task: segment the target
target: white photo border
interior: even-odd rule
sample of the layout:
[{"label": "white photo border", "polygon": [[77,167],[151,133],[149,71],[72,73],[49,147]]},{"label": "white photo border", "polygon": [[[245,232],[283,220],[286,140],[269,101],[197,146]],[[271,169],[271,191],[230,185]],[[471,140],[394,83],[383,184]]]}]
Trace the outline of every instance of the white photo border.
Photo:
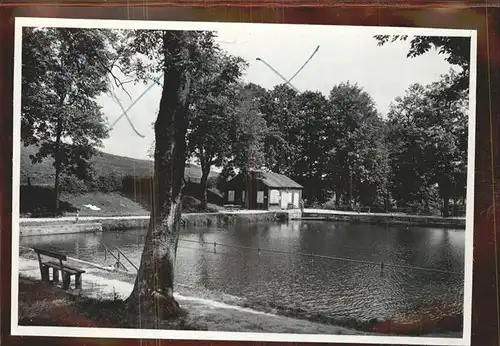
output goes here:
[{"label": "white photo border", "polygon": [[19,258],[19,237],[20,160],[21,88],[22,27],[61,27],[84,28],[135,29],[206,30],[218,30],[242,25],[255,26],[283,26],[287,27],[308,26],[332,27],[333,25],[283,24],[219,22],[118,20],[18,17],[15,20],[14,82],[13,147],[12,208],[12,250],[11,307],[11,334],[17,336],[72,337],[152,339],[206,340],[237,341],[286,342],[350,343],[431,345],[469,345],[471,336],[472,283],[473,265],[474,190],[476,118],[477,30],[420,28],[357,26],[334,26],[343,28],[369,31],[371,35],[415,35],[461,37],[471,37],[469,92],[468,155],[467,192],[464,271],[463,338],[382,336],[358,336],[334,335],[232,332],[160,330],[108,328],[19,326],[18,322]]}]

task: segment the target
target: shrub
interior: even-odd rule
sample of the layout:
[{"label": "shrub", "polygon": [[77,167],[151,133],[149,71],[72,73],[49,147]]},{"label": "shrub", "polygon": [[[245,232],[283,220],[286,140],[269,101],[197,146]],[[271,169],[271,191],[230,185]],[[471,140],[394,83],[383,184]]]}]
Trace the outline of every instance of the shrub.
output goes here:
[{"label": "shrub", "polygon": [[207,178],[207,182],[208,188],[217,188],[218,184],[218,177],[212,177],[214,176]]},{"label": "shrub", "polygon": [[122,179],[111,172],[109,175],[103,176],[99,176],[91,182],[91,189],[94,191],[99,191],[104,193],[108,193],[112,192],[121,191],[122,187]]},{"label": "shrub", "polygon": [[82,180],[74,176],[68,175],[64,175],[66,176],[63,176],[60,182],[60,190],[67,193],[74,194],[82,194],[88,192],[88,187],[85,181]]}]

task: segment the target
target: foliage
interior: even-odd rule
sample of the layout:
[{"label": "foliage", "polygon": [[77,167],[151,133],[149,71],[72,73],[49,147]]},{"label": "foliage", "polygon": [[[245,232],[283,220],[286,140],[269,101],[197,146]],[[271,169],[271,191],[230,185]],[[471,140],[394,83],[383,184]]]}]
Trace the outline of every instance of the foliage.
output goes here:
[{"label": "foliage", "polygon": [[324,178],[326,173],[329,169],[325,164],[328,158],[327,153],[334,137],[328,131],[331,120],[331,110],[327,98],[318,92],[307,91],[297,96],[296,102],[297,106],[297,124],[293,134],[288,136],[288,140],[292,140],[293,149],[295,154],[291,156],[293,159],[293,164],[291,168],[290,175],[304,186],[304,197],[310,202],[318,201],[323,203],[329,196],[329,187],[327,182]]},{"label": "foliage", "polygon": [[52,28],[23,28],[22,109],[22,139],[25,146],[34,145],[39,149],[31,158],[34,163],[41,163],[46,156],[54,158],[55,176],[55,208],[58,209],[59,179],[60,174],[76,175],[80,178],[88,178],[91,168],[91,157],[96,153],[96,149],[107,135],[107,130],[102,112],[95,98],[109,89],[109,74],[113,57],[109,47],[113,37],[110,31],[90,29]]},{"label": "foliage", "polygon": [[61,177],[60,186],[60,191],[63,192],[76,195],[85,193],[89,191],[89,188],[86,182],[72,175],[65,175]]},{"label": "foliage", "polygon": [[393,196],[403,203],[415,203],[424,205],[424,211],[430,211],[430,204],[439,197],[443,202],[443,214],[447,215],[449,199],[464,201],[467,168],[467,115],[468,101],[466,92],[462,91],[458,99],[456,95],[450,96],[446,93],[458,77],[452,70],[448,75],[443,76],[441,80],[425,87],[417,84],[411,86],[404,96],[396,99],[389,113],[389,125],[390,157],[393,175],[391,188]]},{"label": "foliage", "polygon": [[207,200],[208,176],[213,165],[221,166],[231,154],[231,132],[233,128],[235,103],[237,88],[237,83],[246,65],[240,57],[234,57],[222,52],[215,45],[213,51],[207,51],[204,59],[194,72],[190,98],[189,113],[189,122],[187,138],[187,157],[194,156],[201,167],[202,172],[201,183],[205,190],[202,200],[202,208],[206,208]]},{"label": "foliage", "polygon": [[284,174],[291,174],[290,169],[298,152],[298,148],[300,144],[299,132],[300,126],[299,112],[297,106],[297,92],[286,85],[277,85],[274,89],[270,91],[267,99],[268,105],[265,112],[265,119],[269,127],[265,145],[267,166],[273,171]]},{"label": "foliage", "polygon": [[215,33],[210,31],[183,31],[183,45],[189,52],[189,59],[185,59],[177,53],[171,43],[165,44],[164,37],[170,33],[175,33],[174,31],[156,30],[120,30],[117,35],[120,43],[117,47],[118,61],[122,71],[128,76],[133,77],[136,82],[141,82],[145,84],[158,80],[158,75],[163,75],[165,71],[165,67],[174,66],[187,69],[194,74],[203,64],[203,59],[211,52],[218,49],[214,40]]},{"label": "foliage", "polygon": [[268,166],[273,170],[291,176],[305,186],[305,197],[310,202],[325,202],[335,192],[337,198],[336,203],[352,201],[349,193],[364,198],[361,202],[369,205],[377,202],[377,197],[384,192],[388,170],[384,140],[384,124],[378,115],[373,101],[369,95],[358,86],[346,82],[333,87],[328,99],[318,92],[307,91],[299,94],[285,85],[281,85],[270,91],[267,98],[266,117],[269,127],[266,143],[266,155]]},{"label": "foliage", "polygon": [[343,83],[334,87],[330,92],[329,99],[331,110],[331,122],[327,124],[328,132],[326,137],[330,138],[330,147],[325,148],[329,155],[327,162],[329,169],[327,177],[336,193],[336,203],[340,204],[342,200],[347,204],[353,203],[356,195],[362,198],[364,204],[371,205],[375,203],[377,195],[383,195],[388,171],[385,152],[384,139],[384,124],[378,114],[373,100],[370,95],[359,86],[348,83]]},{"label": "foliage", "polygon": [[238,88],[236,99],[237,105],[235,111],[233,127],[232,148],[232,162],[228,164],[245,172],[259,169],[263,167],[265,163],[264,150],[264,140],[267,134],[267,125],[263,115],[259,109],[256,97],[253,89],[245,85]]},{"label": "foliage", "polygon": [[337,197],[337,204],[350,201],[350,192],[357,202],[370,205],[385,203],[386,188],[389,170],[387,152],[384,141],[386,133],[385,124],[378,115],[373,101],[369,95],[358,86],[345,83],[333,87],[329,100],[318,92],[307,91],[299,94],[286,85],[279,85],[269,91],[251,84],[246,87],[253,92],[255,105],[267,123],[267,128],[260,133],[265,138],[264,149],[265,166],[273,171],[291,176],[305,187],[304,196],[310,203],[327,201],[335,190]]},{"label": "foliage", "polygon": [[226,190],[226,182],[233,178],[236,174],[234,169],[233,162],[227,159],[225,163],[224,161],[223,167],[221,173],[217,176],[216,181],[216,188],[222,191]]},{"label": "foliage", "polygon": [[[432,36],[413,36],[410,41],[410,47],[406,57],[412,58],[419,56],[428,52],[432,49],[437,50],[439,54],[444,54],[446,61],[452,65],[459,66],[461,71],[450,88],[460,91],[467,90],[469,86],[470,67],[471,41],[469,37]],[[407,41],[409,37],[406,35],[376,35],[375,38],[380,46],[389,42],[402,41]]]},{"label": "foliage", "polygon": [[110,174],[104,175],[100,175],[91,181],[90,185],[92,186],[92,191],[97,191],[105,193],[118,192],[122,190],[122,183],[123,179],[112,172],[108,173]]}]

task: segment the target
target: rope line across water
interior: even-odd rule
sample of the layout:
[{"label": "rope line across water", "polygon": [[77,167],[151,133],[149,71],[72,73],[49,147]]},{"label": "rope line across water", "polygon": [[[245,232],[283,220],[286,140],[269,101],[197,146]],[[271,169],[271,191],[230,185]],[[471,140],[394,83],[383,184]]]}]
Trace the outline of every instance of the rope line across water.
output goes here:
[{"label": "rope line across water", "polygon": [[219,243],[215,242],[210,242],[193,240],[185,239],[179,239],[180,242],[185,242],[201,244],[206,245],[212,245],[215,247],[220,246],[225,247],[246,249],[249,250],[255,250],[259,252],[265,252],[312,257],[315,258],[321,258],[325,259],[341,261],[364,264],[375,265],[383,267],[388,267],[401,268],[441,273],[457,275],[464,275],[464,273],[460,272],[437,269],[415,266],[401,265],[382,262],[376,262],[364,260],[360,260],[342,257],[323,255],[311,253],[296,252],[281,250],[261,248],[252,247]]}]

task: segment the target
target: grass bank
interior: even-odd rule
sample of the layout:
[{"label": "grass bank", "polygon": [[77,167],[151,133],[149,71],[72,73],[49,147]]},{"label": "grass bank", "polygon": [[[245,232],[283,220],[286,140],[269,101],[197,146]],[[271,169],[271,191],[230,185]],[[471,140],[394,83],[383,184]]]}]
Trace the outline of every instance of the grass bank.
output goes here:
[{"label": "grass bank", "polygon": [[[99,192],[86,192],[88,193],[74,194],[62,193],[60,197],[60,203],[64,216],[75,216],[77,209],[80,217],[107,217],[130,216],[148,216],[150,213],[149,207],[144,203],[137,201],[130,197],[118,192],[111,192],[107,193]],[[21,188],[21,217],[34,217],[38,218],[49,217],[42,212],[49,210],[52,202],[53,192],[51,188],[33,186]],[[206,209],[201,207],[201,201],[194,197],[185,194],[183,202],[183,213],[216,212],[223,209],[222,207],[209,202]]]}]

